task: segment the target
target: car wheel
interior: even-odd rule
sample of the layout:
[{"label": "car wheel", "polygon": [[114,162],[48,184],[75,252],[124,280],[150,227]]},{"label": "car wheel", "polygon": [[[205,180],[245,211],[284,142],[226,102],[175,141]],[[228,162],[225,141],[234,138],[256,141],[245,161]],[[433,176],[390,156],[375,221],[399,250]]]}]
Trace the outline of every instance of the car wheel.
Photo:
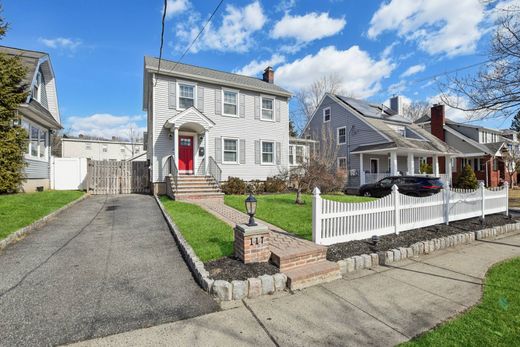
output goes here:
[{"label": "car wheel", "polygon": [[369,191],[365,191],[363,194],[363,196],[367,197],[371,197],[372,195]]}]

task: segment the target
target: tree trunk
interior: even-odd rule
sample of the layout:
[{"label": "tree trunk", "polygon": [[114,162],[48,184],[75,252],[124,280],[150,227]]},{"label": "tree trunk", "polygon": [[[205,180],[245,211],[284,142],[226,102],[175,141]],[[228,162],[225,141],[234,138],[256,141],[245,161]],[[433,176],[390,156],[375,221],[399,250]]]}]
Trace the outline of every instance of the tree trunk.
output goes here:
[{"label": "tree trunk", "polygon": [[301,196],[301,188],[298,188],[297,190],[296,201],[295,199],[295,204],[302,205],[303,203]]}]

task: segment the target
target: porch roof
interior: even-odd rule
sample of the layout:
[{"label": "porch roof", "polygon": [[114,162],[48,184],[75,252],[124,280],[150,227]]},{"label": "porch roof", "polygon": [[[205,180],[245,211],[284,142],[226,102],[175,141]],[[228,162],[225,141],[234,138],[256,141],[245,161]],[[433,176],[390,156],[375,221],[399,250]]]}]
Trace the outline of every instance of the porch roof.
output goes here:
[{"label": "porch roof", "polygon": [[461,153],[456,150],[452,149],[450,151],[446,151],[440,150],[427,141],[413,140],[408,140],[405,146],[396,142],[390,142],[378,144],[367,145],[363,145],[356,148],[351,152],[352,154],[369,153],[392,152],[396,152],[406,154],[412,153],[413,154],[433,154],[443,156],[456,156]]},{"label": "porch roof", "polygon": [[195,107],[191,105],[191,107],[185,110],[170,118],[165,122],[164,127],[167,128],[179,128],[185,125],[195,125],[197,131],[206,131],[213,127],[215,124],[214,122],[202,113]]}]

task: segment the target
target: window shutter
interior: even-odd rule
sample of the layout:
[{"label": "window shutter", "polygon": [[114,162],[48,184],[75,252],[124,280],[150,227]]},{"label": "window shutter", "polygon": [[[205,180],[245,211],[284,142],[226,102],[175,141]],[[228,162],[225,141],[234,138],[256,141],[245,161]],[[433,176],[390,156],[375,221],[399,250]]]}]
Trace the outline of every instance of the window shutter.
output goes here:
[{"label": "window shutter", "polygon": [[276,163],[277,165],[281,165],[281,144],[280,142],[276,142]]},{"label": "window shutter", "polygon": [[260,146],[260,141],[255,141],[255,164],[261,164],[261,160],[260,157],[261,155],[260,150],[261,144]]},{"label": "window shutter", "polygon": [[222,141],[221,137],[217,137],[216,139],[215,137],[215,161],[220,164],[221,162],[222,164]]},{"label": "window shutter", "polygon": [[240,139],[240,145],[239,143],[240,151],[240,164],[246,164],[246,148],[245,141],[244,139]]},{"label": "window shutter", "polygon": [[240,94],[240,102],[239,100],[240,106],[240,118],[245,118],[245,95],[241,93]]},{"label": "window shutter", "polygon": [[254,118],[258,120],[260,119],[260,98],[259,96],[255,96],[254,99]]},{"label": "window shutter", "polygon": [[215,114],[217,115],[221,115],[222,113],[222,90],[220,89],[215,89]]},{"label": "window shutter", "polygon": [[280,122],[281,120],[281,113],[280,108],[281,110],[280,104],[280,100],[276,99],[275,102],[275,116],[276,122]]},{"label": "window shutter", "polygon": [[200,86],[198,86],[197,89],[197,107],[200,112],[204,112],[204,87]]},{"label": "window shutter", "polygon": [[168,84],[168,98],[169,106],[167,106],[171,109],[175,109],[176,107],[176,84],[174,81],[170,81]]}]

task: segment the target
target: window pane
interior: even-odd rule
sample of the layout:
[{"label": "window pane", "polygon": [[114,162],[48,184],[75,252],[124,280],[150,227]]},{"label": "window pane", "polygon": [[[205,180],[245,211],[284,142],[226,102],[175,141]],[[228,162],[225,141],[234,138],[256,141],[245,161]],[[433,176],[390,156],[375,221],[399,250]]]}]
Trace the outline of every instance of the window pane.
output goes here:
[{"label": "window pane", "polygon": [[185,109],[190,107],[194,105],[194,100],[192,99],[181,97],[179,100],[179,107]]},{"label": "window pane", "polygon": [[262,148],[263,152],[268,152],[272,153],[273,151],[273,143],[269,142],[263,142],[262,144]]},{"label": "window pane", "polygon": [[224,103],[227,103],[236,105],[236,103],[237,93],[233,92],[224,91]]},{"label": "window pane", "polygon": [[273,160],[274,144],[271,142],[262,142],[262,161],[265,163],[272,163],[275,161]]},{"label": "window pane", "polygon": [[271,99],[262,98],[262,108],[265,109],[272,110],[273,108],[273,100]]},{"label": "window pane", "polygon": [[236,151],[237,149],[237,140],[226,140],[228,139],[224,140],[224,150],[227,151]]},{"label": "window pane", "polygon": [[272,163],[273,161],[273,157],[272,153],[263,153],[262,156],[263,159],[261,160],[265,163]]},{"label": "window pane", "polygon": [[235,115],[237,114],[236,105],[226,104],[224,104],[224,113],[227,114]]},{"label": "window pane", "polygon": [[262,110],[262,118],[265,119],[271,119],[272,121],[273,117],[273,111],[267,110]]},{"label": "window pane", "polygon": [[193,99],[194,95],[194,87],[192,86],[184,85],[180,85],[180,96],[182,97],[189,98]]},{"label": "window pane", "polygon": [[41,131],[40,134],[40,138],[39,145],[40,149],[39,154],[41,158],[46,157],[47,136],[47,132],[43,131]]},{"label": "window pane", "polygon": [[31,126],[31,155],[34,156],[38,156],[38,139],[39,129],[35,127]]},{"label": "window pane", "polygon": [[296,162],[299,164],[303,163],[303,147],[301,146],[297,146],[296,149]]},{"label": "window pane", "polygon": [[235,152],[226,152],[225,150],[224,155],[224,161],[229,162],[236,162],[237,160],[237,153]]}]

